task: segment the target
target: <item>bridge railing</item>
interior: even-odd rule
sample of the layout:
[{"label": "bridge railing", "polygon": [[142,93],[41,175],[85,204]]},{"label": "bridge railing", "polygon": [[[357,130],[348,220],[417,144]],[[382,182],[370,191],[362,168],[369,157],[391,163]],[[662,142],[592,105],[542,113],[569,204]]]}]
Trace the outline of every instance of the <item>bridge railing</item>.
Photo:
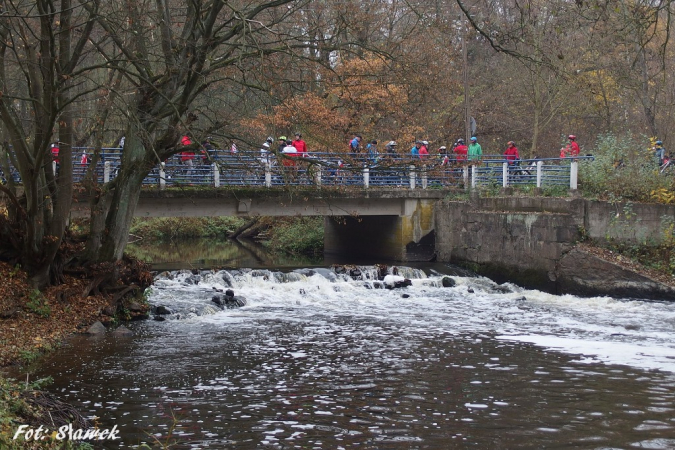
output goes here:
[{"label": "bridge railing", "polygon": [[[430,155],[425,158],[394,154],[380,154],[374,157],[364,154],[338,154],[326,152],[313,152],[304,157],[288,157],[271,153],[264,155],[257,151],[241,151],[236,153],[220,150],[214,150],[205,155],[196,154],[189,164],[180,153],[155,166],[144,180],[144,184],[161,187],[193,185],[202,186],[263,186],[268,187],[292,185],[350,186],[424,189],[431,187],[531,186],[535,187],[554,186],[568,186],[575,190],[577,185],[578,161],[589,160],[593,157],[524,159],[511,164],[501,155],[484,155],[479,161],[440,155]],[[121,163],[122,149],[104,148],[93,172],[99,183],[111,181],[117,176]],[[73,173],[75,183],[83,181],[90,164],[79,163],[83,151],[94,152],[87,148],[75,148],[73,152]],[[15,181],[21,182],[14,170],[11,174]],[[54,163],[54,170],[58,172],[58,166]]]}]

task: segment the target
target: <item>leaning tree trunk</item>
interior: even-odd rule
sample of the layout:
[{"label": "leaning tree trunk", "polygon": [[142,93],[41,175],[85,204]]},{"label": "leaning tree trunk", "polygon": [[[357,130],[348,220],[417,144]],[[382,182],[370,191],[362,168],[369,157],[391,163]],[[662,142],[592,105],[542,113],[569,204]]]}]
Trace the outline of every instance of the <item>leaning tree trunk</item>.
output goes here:
[{"label": "leaning tree trunk", "polygon": [[128,241],[129,231],[139,197],[143,181],[149,171],[149,163],[145,160],[146,152],[142,142],[135,130],[130,130],[126,138],[122,162],[105,221],[105,230],[101,236],[101,245],[96,259],[100,262],[112,262],[121,260],[126,245]]}]

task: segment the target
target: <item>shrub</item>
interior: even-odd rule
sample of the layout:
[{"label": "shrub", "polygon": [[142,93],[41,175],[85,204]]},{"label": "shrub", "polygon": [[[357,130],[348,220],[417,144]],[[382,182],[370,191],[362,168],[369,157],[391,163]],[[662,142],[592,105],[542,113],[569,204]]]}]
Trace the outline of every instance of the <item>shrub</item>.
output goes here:
[{"label": "shrub", "polygon": [[647,138],[637,139],[628,136],[618,137],[612,134],[599,136],[593,153],[594,161],[580,161],[579,174],[580,188],[585,197],[595,197],[606,200],[615,201],[631,200],[636,201],[655,201],[652,193],[661,189],[672,190],[673,186],[673,181],[671,177],[661,175],[653,151],[649,147]]},{"label": "shrub", "polygon": [[243,224],[245,219],[234,217],[207,217],[191,218],[173,217],[171,218],[156,218],[144,219],[138,218],[133,221],[130,233],[136,235],[152,239],[165,240],[170,240],[179,238],[202,237],[218,237],[227,236]]},{"label": "shrub", "polygon": [[279,221],[277,225],[272,227],[268,230],[270,238],[266,245],[271,249],[275,251],[282,251],[295,254],[304,254],[309,255],[322,253],[323,249],[324,228],[323,223],[323,217],[298,217],[296,218],[285,218]]},{"label": "shrub", "polygon": [[39,290],[35,289],[28,296],[28,301],[26,302],[26,306],[29,311],[40,316],[44,318],[48,318],[51,313],[51,309],[47,300],[44,298]]}]

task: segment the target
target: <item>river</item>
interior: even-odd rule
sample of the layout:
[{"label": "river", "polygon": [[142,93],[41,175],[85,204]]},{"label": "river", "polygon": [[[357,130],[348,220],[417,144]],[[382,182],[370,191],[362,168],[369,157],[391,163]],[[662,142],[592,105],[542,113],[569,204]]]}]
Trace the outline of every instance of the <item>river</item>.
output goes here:
[{"label": "river", "polygon": [[[133,448],[141,442],[171,444],[174,449],[539,449],[568,448],[589,449],[675,449],[675,303],[596,297],[555,296],[471,276],[447,265],[399,266],[399,274],[411,279],[412,286],[399,289],[379,289],[374,266],[359,266],[360,275],[336,274],[325,264],[293,269],[284,265],[264,269],[265,258],[256,258],[260,266],[198,271],[165,271],[157,275],[149,302],[172,309],[168,320],[132,323],[133,337],[75,338],[45,361],[37,375],[52,375],[52,391],[93,417],[102,428],[119,427],[121,440],[104,444],[106,448]],[[244,308],[220,310],[210,300],[217,290],[232,289],[249,302]],[[457,285],[443,288],[441,280],[449,274]]]}]

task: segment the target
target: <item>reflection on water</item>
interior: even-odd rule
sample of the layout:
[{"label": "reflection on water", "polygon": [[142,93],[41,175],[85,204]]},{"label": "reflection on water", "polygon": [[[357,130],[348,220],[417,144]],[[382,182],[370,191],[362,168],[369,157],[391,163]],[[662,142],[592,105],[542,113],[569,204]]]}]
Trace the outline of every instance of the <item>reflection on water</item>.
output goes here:
[{"label": "reflection on water", "polygon": [[[439,273],[401,268],[405,276],[414,277],[413,285],[403,290],[377,289],[371,269],[363,268],[357,280],[320,268],[282,273],[265,270],[246,270],[164,273],[156,280],[150,300],[186,315],[161,322],[151,321],[133,324],[134,338],[80,338],[54,354],[41,370],[55,378],[54,391],[99,418],[102,427],[119,426],[123,440],[106,448],[127,448],[155,438],[175,440],[177,449],[258,449],[262,448],[371,449],[538,449],[561,448],[604,449],[634,448],[675,449],[675,305],[599,298],[559,297],[509,286],[498,286],[486,279],[455,277],[457,286],[443,289]],[[249,299],[248,307],[220,312],[208,307],[213,290],[229,287]],[[174,417],[178,420],[176,429],[170,432]]]},{"label": "reflection on water", "polygon": [[375,319],[338,317],[325,324],[323,319],[300,322],[277,320],[201,325],[170,330],[162,327],[137,330],[141,336],[132,341],[82,341],[73,344],[88,355],[85,361],[65,351],[52,367],[61,396],[80,404],[106,426],[120,424],[124,442],[107,448],[124,448],[149,440],[148,433],[165,440],[175,415],[179,423],[171,438],[180,444],[172,448],[256,449],[261,448],[294,448],[443,449],[447,448],[514,449],[573,448],[674,448],[674,423],[675,381],[669,376],[617,366],[581,365],[564,355],[544,352],[527,344],[499,342],[486,335],[458,335],[430,332],[412,336],[394,324]]},{"label": "reflection on water", "polygon": [[293,267],[317,265],[323,262],[323,258],[277,254],[267,251],[263,246],[251,241],[243,240],[223,239],[183,239],[175,242],[155,241],[142,241],[128,244],[125,251],[131,255],[149,263],[157,270],[179,270],[187,267],[196,268],[225,267]]}]

